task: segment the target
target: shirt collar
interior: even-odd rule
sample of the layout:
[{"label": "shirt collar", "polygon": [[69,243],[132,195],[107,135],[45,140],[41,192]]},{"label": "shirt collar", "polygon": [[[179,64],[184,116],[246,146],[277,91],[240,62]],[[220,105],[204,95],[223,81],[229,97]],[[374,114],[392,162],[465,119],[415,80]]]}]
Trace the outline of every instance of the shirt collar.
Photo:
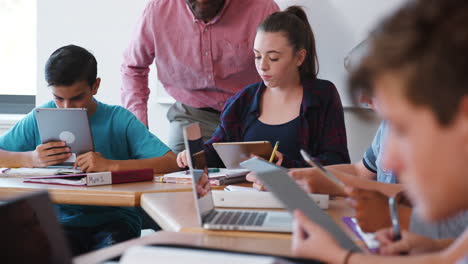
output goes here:
[{"label": "shirt collar", "polygon": [[261,96],[266,87],[264,83],[262,82],[261,81],[258,85],[256,90],[253,96],[253,101],[249,109],[249,113],[255,113],[258,115]]},{"label": "shirt collar", "polygon": [[[320,106],[320,102],[317,95],[313,93],[313,89],[315,80],[313,79],[307,79],[302,81],[303,89],[303,98],[301,103],[303,112],[308,108],[318,107]],[[259,113],[259,107],[261,96],[266,87],[264,83],[260,82],[253,97],[253,101],[249,109],[249,113]]]},{"label": "shirt collar", "polygon": [[211,25],[217,23],[221,18],[224,14],[228,8],[229,4],[230,4],[231,0],[225,0],[224,6],[223,7],[219,13],[211,20],[207,23],[206,24],[195,16],[189,6],[184,2],[184,4],[190,15],[194,23],[202,23],[206,25]]},{"label": "shirt collar", "polygon": [[302,105],[304,109],[315,107],[319,107],[320,105],[318,94],[315,94],[313,91],[316,84],[316,79],[307,79],[303,81],[302,80],[303,90],[303,94]]}]

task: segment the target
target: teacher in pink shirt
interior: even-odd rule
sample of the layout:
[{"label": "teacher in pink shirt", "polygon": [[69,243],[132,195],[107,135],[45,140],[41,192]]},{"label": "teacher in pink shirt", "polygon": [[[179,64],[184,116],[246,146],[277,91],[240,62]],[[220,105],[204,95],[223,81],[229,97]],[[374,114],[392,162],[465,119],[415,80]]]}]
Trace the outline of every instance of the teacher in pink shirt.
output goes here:
[{"label": "teacher in pink shirt", "polygon": [[209,139],[220,122],[219,115],[226,100],[248,84],[260,81],[255,68],[253,46],[257,26],[270,14],[280,10],[274,0],[153,0],[148,3],[137,24],[131,41],[124,54],[124,61],[121,67],[122,81],[121,96],[122,104],[136,115],[148,127],[147,104],[150,91],[148,84],[149,65],[155,62],[159,79],[167,91],[177,102],[168,109],[167,117],[170,122],[169,145],[176,153],[184,150],[182,127],[193,122],[199,122],[202,130],[202,135],[205,141]]}]

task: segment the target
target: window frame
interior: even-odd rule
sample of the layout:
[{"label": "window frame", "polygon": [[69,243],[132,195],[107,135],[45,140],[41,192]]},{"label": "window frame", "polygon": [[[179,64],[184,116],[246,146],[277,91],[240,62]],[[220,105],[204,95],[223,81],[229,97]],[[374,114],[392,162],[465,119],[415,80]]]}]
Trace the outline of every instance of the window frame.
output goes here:
[{"label": "window frame", "polygon": [[0,114],[26,114],[30,112],[30,111],[35,108],[36,95],[6,95],[2,94],[0,97]]}]

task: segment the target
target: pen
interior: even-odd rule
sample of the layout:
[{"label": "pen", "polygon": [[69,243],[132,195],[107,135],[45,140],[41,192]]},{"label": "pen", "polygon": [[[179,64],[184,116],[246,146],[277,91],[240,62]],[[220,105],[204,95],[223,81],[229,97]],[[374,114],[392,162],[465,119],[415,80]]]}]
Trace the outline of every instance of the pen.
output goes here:
[{"label": "pen", "polygon": [[271,163],[274,161],[275,155],[279,145],[279,141],[276,141],[276,142],[271,155],[269,161]]},{"label": "pen", "polygon": [[[399,192],[394,195],[388,199],[390,214],[391,218],[393,235],[392,239],[394,242],[398,241],[402,239],[401,228],[399,220],[399,216],[397,207],[398,203],[402,201],[404,197],[403,192]],[[401,252],[400,255],[406,255],[409,253],[407,252]]]},{"label": "pen", "polygon": [[401,233],[398,215],[397,206],[396,195],[390,197],[388,201],[391,218],[393,233],[393,241],[397,241],[401,240]]},{"label": "pen", "polygon": [[[220,172],[220,169],[218,168],[209,168],[208,171],[208,173],[215,173]],[[190,174],[190,170],[186,170],[185,173],[186,175]]]},{"label": "pen", "polygon": [[339,185],[343,187],[346,185],[339,179],[334,175],[327,170],[316,160],[309,155],[305,150],[301,149],[300,151],[301,155],[303,158],[310,166],[315,167],[319,170],[320,173],[330,180]]}]

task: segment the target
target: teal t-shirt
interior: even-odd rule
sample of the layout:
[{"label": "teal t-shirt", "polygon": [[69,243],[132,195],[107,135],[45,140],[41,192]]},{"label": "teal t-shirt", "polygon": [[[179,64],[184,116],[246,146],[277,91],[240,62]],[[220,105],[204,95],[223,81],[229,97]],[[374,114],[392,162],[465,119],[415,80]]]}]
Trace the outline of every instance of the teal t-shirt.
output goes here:
[{"label": "teal t-shirt", "polygon": [[[98,152],[107,159],[115,160],[144,159],[158,157],[162,156],[171,150],[146,128],[131,112],[120,106],[115,106],[109,105],[96,101],[98,105],[96,111],[90,118],[90,122],[93,138],[95,151]],[[134,229],[138,234],[141,224],[141,220],[133,208],[119,207],[88,206],[74,205],[59,205],[58,208],[59,219],[62,224],[71,226],[84,227],[89,227],[101,225],[111,221],[124,221],[128,223],[130,228]],[[35,115],[35,111],[31,111],[27,116],[18,122],[15,126],[0,137],[0,149],[11,151],[32,151],[41,143]],[[56,108],[55,102],[51,101],[39,107],[46,108]]]}]

